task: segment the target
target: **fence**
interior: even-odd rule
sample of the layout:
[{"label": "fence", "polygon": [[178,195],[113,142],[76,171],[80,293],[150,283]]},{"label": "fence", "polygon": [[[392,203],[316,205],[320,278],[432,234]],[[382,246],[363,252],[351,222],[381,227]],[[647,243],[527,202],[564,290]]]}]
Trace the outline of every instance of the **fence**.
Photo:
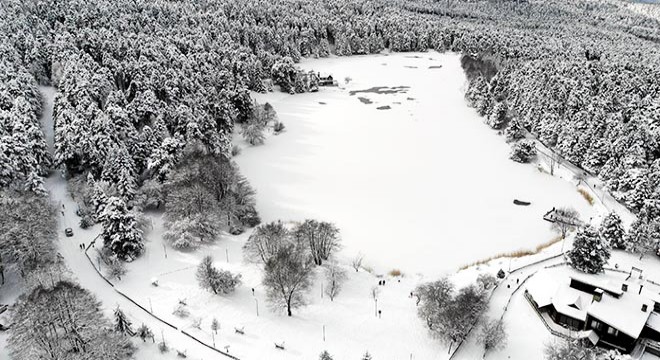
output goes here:
[{"label": "fence", "polygon": [[115,292],[142,310],[158,321],[164,324],[177,331],[179,331],[184,335],[204,346],[224,356],[234,360],[241,360],[235,356],[211,346],[200,340],[192,335],[164,320],[152,312],[148,310],[139,304],[134,300],[116,288],[112,282],[104,276],[96,266],[87,253],[87,249],[85,249],[85,255],[88,260],[98,275],[106,282],[112,287]]},{"label": "fence", "polygon": [[[503,283],[512,274],[523,269],[557,258],[564,254],[553,255],[553,256],[542,259],[532,263],[524,265],[513,270],[509,272],[503,281],[496,285],[490,295],[488,300],[489,304],[495,292],[501,283]],[[533,272],[520,282],[517,287],[511,294],[508,299],[503,312],[499,319],[502,320],[510,304],[514,294],[518,291],[527,280],[533,276],[537,272]],[[451,355],[449,359],[452,360],[459,350],[465,341],[469,336],[474,328],[479,322],[480,318],[478,318],[471,326],[465,339],[462,340]],[[560,262],[560,263],[547,266],[544,268],[549,268],[564,265],[566,262]]]}]

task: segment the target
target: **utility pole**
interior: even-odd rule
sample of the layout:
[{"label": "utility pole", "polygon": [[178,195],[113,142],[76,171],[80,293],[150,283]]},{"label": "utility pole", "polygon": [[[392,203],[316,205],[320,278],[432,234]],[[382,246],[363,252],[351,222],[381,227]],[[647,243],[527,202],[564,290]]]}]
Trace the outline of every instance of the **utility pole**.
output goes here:
[{"label": "utility pole", "polygon": [[255,298],[256,310],[256,315],[259,316],[259,313],[258,300],[259,299]]}]

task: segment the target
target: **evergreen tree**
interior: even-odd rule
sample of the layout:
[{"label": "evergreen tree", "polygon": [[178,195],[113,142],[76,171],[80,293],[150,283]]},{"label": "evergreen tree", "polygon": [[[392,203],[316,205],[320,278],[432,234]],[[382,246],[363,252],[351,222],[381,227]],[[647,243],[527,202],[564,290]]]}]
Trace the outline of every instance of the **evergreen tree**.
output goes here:
[{"label": "evergreen tree", "polygon": [[131,326],[131,322],[127,318],[123,311],[118,307],[114,311],[114,330],[119,333],[123,335],[127,335],[132,336],[134,332]]},{"label": "evergreen tree", "polygon": [[589,226],[578,231],[575,238],[572,249],[567,254],[569,262],[573,267],[581,271],[592,274],[602,272],[603,268],[606,264],[610,257],[610,251],[607,245],[601,238],[596,230]]},{"label": "evergreen tree", "polygon": [[600,227],[599,232],[602,237],[611,247],[619,249],[626,249],[625,234],[621,219],[616,212],[611,212],[605,217],[601,223]]},{"label": "evergreen tree", "polygon": [[101,212],[99,219],[102,222],[103,230],[101,235],[104,241],[104,246],[109,248],[119,258],[125,261],[130,261],[136,258],[142,254],[144,250],[142,232],[139,228],[134,213],[128,210],[125,203],[121,198],[111,196]]},{"label": "evergreen tree", "polygon": [[216,334],[220,327],[219,321],[215,318],[213,318],[212,321],[211,326],[211,330]]},{"label": "evergreen tree", "polygon": [[505,126],[507,119],[507,107],[505,102],[500,101],[500,102],[495,103],[487,119],[487,122],[490,127],[497,130],[501,129]]},{"label": "evergreen tree", "polygon": [[137,187],[135,171],[135,167],[133,161],[125,147],[121,146],[112,151],[108,160],[105,164],[101,175],[101,179],[114,185],[117,190],[118,194],[127,199],[132,198],[135,193]]},{"label": "evergreen tree", "polygon": [[624,238],[626,245],[626,250],[639,254],[641,258],[649,252],[656,252],[658,249],[658,244],[660,240],[660,225],[657,220],[650,220],[647,218],[641,217],[633,222],[628,233]]},{"label": "evergreen tree", "polygon": [[320,354],[319,359],[320,360],[333,360],[332,356],[330,355],[328,351],[324,351]]},{"label": "evergreen tree", "polygon": [[525,140],[521,140],[513,144],[511,153],[510,158],[517,162],[523,163],[527,163],[531,161],[536,155],[536,148],[534,142]]},{"label": "evergreen tree", "polygon": [[508,126],[506,127],[505,131],[506,141],[511,142],[516,141],[524,138],[525,134],[525,130],[519,120],[515,119],[509,122]]}]

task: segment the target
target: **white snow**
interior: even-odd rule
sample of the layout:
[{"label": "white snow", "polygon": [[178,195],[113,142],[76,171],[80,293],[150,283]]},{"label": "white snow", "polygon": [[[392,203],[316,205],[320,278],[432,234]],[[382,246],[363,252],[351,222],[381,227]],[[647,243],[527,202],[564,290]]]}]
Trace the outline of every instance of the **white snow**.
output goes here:
[{"label": "white snow", "polygon": [[[117,288],[167,321],[193,334],[209,344],[213,342],[210,325],[214,317],[220,322],[220,332],[215,338],[218,349],[229,345],[230,352],[244,359],[316,359],[321,351],[328,350],[335,358],[344,359],[358,358],[367,350],[376,358],[394,358],[409,359],[411,353],[414,359],[447,359],[447,348],[429,336],[424,324],[417,318],[415,300],[408,295],[420,280],[416,275],[399,279],[385,276],[386,286],[377,286],[379,277],[362,270],[358,273],[344,264],[350,278],[344,288],[333,302],[326,295],[321,298],[322,274],[321,269],[317,269],[317,279],[308,297],[308,305],[294,311],[294,317],[287,317],[283,311],[269,308],[264,289],[261,285],[262,272],[258,267],[242,262],[241,247],[249,234],[227,236],[213,245],[204,247],[193,253],[177,251],[162,245],[160,234],[163,230],[162,215],[151,213],[155,228],[150,232],[145,255],[127,266],[130,272],[117,283]],[[195,279],[195,268],[204,255],[213,255],[217,267],[242,274],[243,283],[232,295],[218,296],[199,288]],[[171,314],[180,300],[184,300],[191,315],[183,319]],[[376,317],[375,303],[370,294],[372,287],[379,287],[378,307],[382,312],[381,318]],[[202,318],[201,330],[191,327],[194,318]],[[286,351],[277,350],[273,344],[285,342]],[[236,334],[235,328],[244,328],[245,335]],[[158,287],[150,285],[154,277],[158,277]],[[195,349],[186,345],[187,350],[194,353]],[[323,341],[323,327],[327,336]]]},{"label": "white snow", "polygon": [[[283,135],[269,137],[265,145],[251,148],[238,138],[234,140],[245,149],[236,160],[258,191],[258,208],[264,220],[293,220],[313,217],[336,222],[343,234],[344,247],[338,259],[345,265],[350,256],[362,251],[374,273],[349,271],[349,281],[334,302],[321,295],[322,277],[320,271],[306,306],[295,311],[293,318],[268,308],[259,268],[242,263],[242,247],[249,233],[228,237],[194,252],[179,252],[162,243],[162,214],[150,213],[155,228],[148,234],[146,255],[128,265],[129,273],[115,286],[147,309],[211,345],[214,341],[209,325],[214,317],[221,322],[215,345],[245,359],[313,359],[326,349],[337,359],[357,359],[367,350],[377,359],[448,359],[447,347],[431,337],[416,313],[415,299],[408,296],[418,283],[449,273],[459,288],[474,281],[479,273],[515,269],[559,253],[559,243],[535,255],[515,259],[503,258],[453,274],[458,266],[502,252],[533,247],[555,236],[540,216],[554,206],[574,206],[585,221],[604,212],[601,205],[590,206],[578,193],[568,170],[563,180],[538,170],[535,166],[516,164],[508,159],[509,146],[466,105],[462,95],[465,82],[458,55],[430,52],[306,60],[302,67],[332,74],[343,86],[295,96],[279,93],[254,95],[261,102],[270,101],[287,127]],[[55,201],[65,205],[60,222],[60,251],[75,277],[100,299],[107,314],[118,304],[135,324],[147,323],[160,341],[161,333],[172,348],[186,351],[190,359],[213,359],[222,357],[166,326],[123,298],[98,276],[77,245],[82,242],[88,244],[100,231],[99,225],[87,230],[78,229],[75,207],[62,178],[55,174],[46,183]],[[551,337],[520,291],[511,297],[519,279],[556,260],[514,271],[495,292],[486,316],[495,319],[507,307],[504,320],[509,332],[509,345],[503,350],[488,354],[488,358],[542,358],[543,344]],[[214,256],[216,266],[243,274],[243,285],[229,296],[215,296],[197,287],[194,268],[207,253]],[[483,350],[472,334],[455,359],[481,358]],[[405,92],[393,94],[358,93],[352,97],[349,92],[376,86],[410,86]],[[137,359],[176,358],[172,352],[162,357],[153,344],[140,345]],[[386,280],[379,293],[377,306],[383,317],[375,316],[376,304],[369,293],[381,278]],[[171,314],[181,299],[192,315],[184,320]],[[617,253],[611,257],[627,269],[635,260]],[[396,267],[406,274],[401,279],[381,275]],[[533,202],[529,207],[514,206],[513,198]],[[66,238],[61,230],[74,227],[74,237]],[[52,127],[51,115],[45,111],[45,128]],[[201,329],[192,328],[193,319],[201,317]],[[287,350],[277,350],[273,344],[284,342]],[[238,335],[233,328],[245,328],[245,335]],[[343,80],[347,75],[353,79],[347,86]],[[366,105],[358,97],[374,102]],[[387,104],[391,110],[377,110]]]},{"label": "white snow", "polygon": [[[250,147],[236,134],[235,142],[245,149],[236,160],[258,192],[258,209],[264,221],[281,220],[298,220],[310,217],[336,222],[343,234],[344,254],[350,256],[363,251],[367,262],[381,273],[398,267],[407,273],[443,274],[460,266],[498,253],[532,248],[555,237],[541,215],[553,207],[572,206],[579,210],[584,220],[589,220],[597,212],[578,193],[575,184],[539,171],[535,166],[516,163],[508,159],[510,147],[498,133],[488,127],[464,99],[465,76],[461,68],[459,54],[429,52],[332,58],[302,61],[303,68],[332,74],[340,83],[340,88],[323,88],[317,93],[290,95],[281,93],[255,94],[257,101],[271,103],[286,126],[286,133],[269,137],[264,146]],[[351,97],[350,92],[378,87],[410,86],[394,94],[357,93]],[[516,199],[533,202],[530,206],[517,206],[512,203]],[[364,104],[358,97],[367,98],[373,104]],[[343,79],[348,76],[353,79],[346,85]],[[391,110],[377,110],[387,104]]]}]

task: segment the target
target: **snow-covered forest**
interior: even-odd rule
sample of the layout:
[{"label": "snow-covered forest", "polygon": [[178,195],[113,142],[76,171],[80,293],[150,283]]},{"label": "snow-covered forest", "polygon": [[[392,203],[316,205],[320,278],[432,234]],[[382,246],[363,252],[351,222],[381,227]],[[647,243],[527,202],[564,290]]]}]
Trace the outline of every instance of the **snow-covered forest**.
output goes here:
[{"label": "snow-covered forest", "polygon": [[[10,312],[7,346],[13,359],[129,359],[137,349],[127,335],[136,333],[117,307],[112,320],[103,311],[99,298],[79,284],[58,252],[58,218],[67,208],[53,200],[46,182],[49,177],[64,177],[76,206],[77,223],[68,225],[75,231],[99,226],[100,261],[111,270],[108,277],[120,279],[127,273],[126,265],[143,257],[150,247],[145,240],[152,226],[149,210],[163,213],[163,241],[182,253],[213,243],[224,234],[240,235],[249,232],[244,249],[262,268],[270,302],[286,307],[289,317],[312,285],[314,269],[323,265],[330,298],[338,296],[346,271],[326,262],[339,247],[340,229],[323,219],[309,220],[287,229],[280,223],[261,224],[253,187],[233,159],[240,150],[232,146],[232,138],[240,134],[251,145],[263,144],[266,126],[278,134],[286,129],[277,119],[277,107],[255,101],[253,94],[280,90],[294,95],[318,89],[318,79],[298,69],[300,59],[428,50],[462,53],[462,65],[469,82],[464,98],[512,147],[511,160],[529,163],[536,155],[534,138],[588,175],[601,179],[607,191],[637,216],[630,229],[625,229],[615,212],[607,216],[600,229],[589,228],[578,232],[570,258],[573,266],[587,272],[599,273],[611,255],[604,250],[595,255],[590,250],[601,242],[642,255],[659,250],[660,232],[660,22],[657,5],[614,0],[547,1],[543,0],[207,0],[203,1],[117,0],[82,1],[4,0],[0,3],[0,276],[0,300],[12,301]],[[490,278],[458,290],[445,278],[419,286],[420,321],[451,348],[468,337],[468,327],[486,307]],[[196,273],[200,286],[215,294],[230,294],[241,282],[241,275],[214,268],[212,257],[205,257]],[[51,129],[43,129],[44,100],[39,86],[55,87]],[[496,321],[484,329],[485,348],[497,348],[503,327]],[[133,324],[142,339],[155,337],[146,325]],[[439,295],[451,311],[431,306]],[[460,308],[467,301],[476,304],[471,309]]]}]

